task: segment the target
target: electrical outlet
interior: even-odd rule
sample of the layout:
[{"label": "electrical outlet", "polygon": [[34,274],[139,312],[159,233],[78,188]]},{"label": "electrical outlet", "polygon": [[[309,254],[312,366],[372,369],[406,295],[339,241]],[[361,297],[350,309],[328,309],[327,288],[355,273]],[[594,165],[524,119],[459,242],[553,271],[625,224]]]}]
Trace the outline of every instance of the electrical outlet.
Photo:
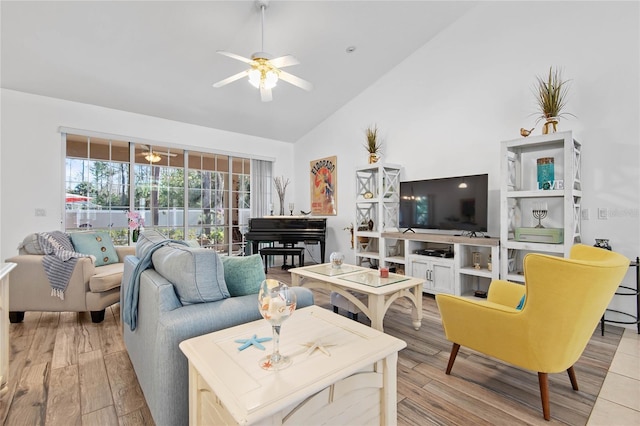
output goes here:
[{"label": "electrical outlet", "polygon": [[36,208],[35,211],[35,216],[38,217],[42,217],[46,216],[46,210],[43,208]]},{"label": "electrical outlet", "polygon": [[603,220],[609,219],[608,218],[608,209],[606,208],[598,208],[598,219]]},{"label": "electrical outlet", "polygon": [[587,208],[583,208],[581,212],[581,216],[582,220],[589,220],[590,218],[590,210]]}]

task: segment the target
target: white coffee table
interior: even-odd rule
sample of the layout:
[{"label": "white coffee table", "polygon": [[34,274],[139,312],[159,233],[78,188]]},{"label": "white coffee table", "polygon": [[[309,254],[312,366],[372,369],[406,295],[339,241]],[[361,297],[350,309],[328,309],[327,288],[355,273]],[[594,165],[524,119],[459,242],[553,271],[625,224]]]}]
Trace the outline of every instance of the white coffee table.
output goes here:
[{"label": "white coffee table", "polygon": [[[309,288],[321,288],[336,292],[351,302],[363,312],[371,321],[371,327],[383,332],[383,319],[390,305],[400,297],[407,297],[412,303],[412,323],[416,331],[420,329],[422,317],[422,291],[424,280],[402,275],[390,273],[388,278],[380,278],[378,270],[351,265],[344,265],[339,269],[333,269],[329,263],[290,269],[293,286],[301,286]],[[360,293],[366,295],[366,306],[353,292]]]},{"label": "white coffee table", "polygon": [[[397,352],[407,346],[405,342],[317,306],[311,306],[296,311],[282,326],[279,352],[292,357],[293,364],[280,372],[263,370],[259,365],[259,359],[272,351],[272,342],[264,342],[264,351],[251,346],[239,352],[236,340],[249,338],[256,334],[259,338],[272,336],[271,326],[264,319],[183,341],[178,345],[189,361],[189,419],[191,425],[214,424],[288,424],[292,425],[333,424],[393,425],[397,423]],[[317,350],[307,355],[309,342],[320,342],[330,355]]]}]

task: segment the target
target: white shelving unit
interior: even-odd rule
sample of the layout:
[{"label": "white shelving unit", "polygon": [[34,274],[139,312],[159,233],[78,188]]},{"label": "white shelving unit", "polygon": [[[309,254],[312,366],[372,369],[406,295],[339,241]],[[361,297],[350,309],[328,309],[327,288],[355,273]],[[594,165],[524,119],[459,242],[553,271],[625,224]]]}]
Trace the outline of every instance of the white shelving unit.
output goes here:
[{"label": "white shelving unit", "polygon": [[[581,144],[574,139],[571,131],[550,134],[505,141],[501,144],[500,236],[500,276],[510,281],[524,282],[522,269],[524,255],[530,252],[546,253],[567,257],[573,244],[580,242],[580,205],[582,197],[580,175]],[[534,207],[538,210],[540,205],[546,206],[547,216],[541,220],[543,227],[550,229],[560,229],[563,233],[562,241],[557,243],[531,241],[539,237],[529,237],[528,241],[516,239],[516,229],[521,228],[535,228],[538,223],[532,213]],[[538,189],[538,158],[554,158],[554,180],[545,185],[550,189]]]},{"label": "white shelving unit", "polygon": [[357,265],[367,264],[371,266],[379,266],[381,258],[386,256],[390,249],[380,237],[385,230],[398,230],[400,175],[401,167],[398,165],[379,163],[369,165],[356,168],[356,217],[354,227],[354,244],[356,261]]}]

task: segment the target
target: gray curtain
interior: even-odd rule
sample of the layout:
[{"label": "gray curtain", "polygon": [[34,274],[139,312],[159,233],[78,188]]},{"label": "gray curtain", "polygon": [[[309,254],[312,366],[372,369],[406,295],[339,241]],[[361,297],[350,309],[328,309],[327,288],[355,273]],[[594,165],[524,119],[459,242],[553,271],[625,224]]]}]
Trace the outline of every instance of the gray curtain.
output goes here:
[{"label": "gray curtain", "polygon": [[273,205],[272,189],[273,171],[273,161],[251,159],[251,217],[260,217],[271,214],[271,210]]}]

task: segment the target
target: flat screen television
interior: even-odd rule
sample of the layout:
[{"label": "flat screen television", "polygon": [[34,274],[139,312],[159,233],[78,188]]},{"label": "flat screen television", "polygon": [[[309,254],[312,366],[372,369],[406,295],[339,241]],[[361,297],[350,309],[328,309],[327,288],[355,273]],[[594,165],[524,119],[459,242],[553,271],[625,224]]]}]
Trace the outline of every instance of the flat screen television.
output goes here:
[{"label": "flat screen television", "polygon": [[415,229],[423,229],[443,231],[452,231],[446,233],[459,233],[472,236],[476,233],[487,233],[488,215],[488,174],[474,175],[400,182],[400,200],[399,223],[400,228]]}]

